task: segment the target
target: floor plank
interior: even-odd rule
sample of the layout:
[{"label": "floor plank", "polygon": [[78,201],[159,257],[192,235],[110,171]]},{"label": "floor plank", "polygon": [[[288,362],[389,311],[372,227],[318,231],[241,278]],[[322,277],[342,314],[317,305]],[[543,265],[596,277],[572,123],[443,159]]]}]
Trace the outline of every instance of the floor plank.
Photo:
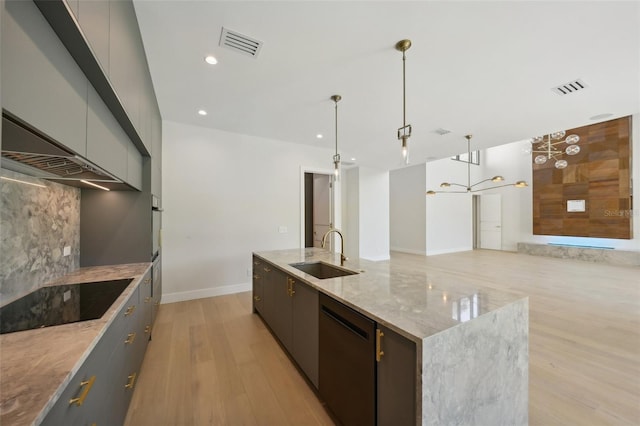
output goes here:
[{"label": "floor plank", "polygon": [[[537,426],[568,425],[640,425],[640,268],[614,266],[485,250],[476,251],[427,257],[394,253],[389,263],[391,268],[417,268],[424,271],[426,279],[436,280],[439,274],[454,274],[465,280],[472,280],[480,286],[498,289],[529,297],[530,329],[529,424]],[[314,393],[258,317],[251,313],[251,297],[248,292],[232,295],[161,305],[125,425],[329,425],[333,423]]]}]

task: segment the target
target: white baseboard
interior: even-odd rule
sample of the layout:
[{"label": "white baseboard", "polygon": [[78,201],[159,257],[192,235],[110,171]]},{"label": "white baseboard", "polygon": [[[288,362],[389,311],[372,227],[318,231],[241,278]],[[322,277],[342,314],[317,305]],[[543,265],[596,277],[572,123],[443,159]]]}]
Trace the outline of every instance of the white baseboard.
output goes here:
[{"label": "white baseboard", "polygon": [[381,255],[377,256],[369,257],[361,256],[362,260],[363,259],[371,261],[383,261],[388,260],[390,259],[390,255]]},{"label": "white baseboard", "polygon": [[252,290],[252,283],[240,283],[242,284],[229,285],[225,286],[179,292],[169,293],[165,293],[162,295],[161,304],[172,303],[203,298],[213,297],[218,296],[243,292]]},{"label": "white baseboard", "polygon": [[460,247],[462,248],[458,248],[439,250],[427,250],[426,256],[445,254],[454,253],[467,251],[471,251],[474,249],[471,247]]},{"label": "white baseboard", "polygon": [[403,253],[419,255],[426,256],[426,252],[425,251],[409,249],[398,247],[391,247],[390,250],[393,251]]}]

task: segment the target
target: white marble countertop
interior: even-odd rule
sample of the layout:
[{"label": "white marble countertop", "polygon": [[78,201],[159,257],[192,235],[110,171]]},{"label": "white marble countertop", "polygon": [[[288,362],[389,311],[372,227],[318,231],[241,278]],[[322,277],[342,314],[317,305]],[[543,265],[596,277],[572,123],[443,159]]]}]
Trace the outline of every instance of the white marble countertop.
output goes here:
[{"label": "white marble countertop", "polygon": [[340,256],[317,248],[298,249],[258,252],[253,253],[276,266],[288,274],[297,277],[311,286],[351,307],[367,316],[418,343],[431,336],[479,316],[494,311],[521,299],[521,296],[494,290],[487,285],[455,274],[438,271],[429,272],[425,269],[411,269],[404,266],[394,266],[386,261],[375,262],[362,259],[349,259],[342,267],[360,274],[328,279],[318,279],[291,266],[292,263],[321,261],[340,267]]},{"label": "white marble countertop", "polygon": [[134,279],[102,317],[98,319],[0,335],[0,425],[29,425],[41,421],[95,346],[128,298],[135,290],[150,267],[151,263],[132,264],[81,268],[46,285],[59,285],[128,278]]}]

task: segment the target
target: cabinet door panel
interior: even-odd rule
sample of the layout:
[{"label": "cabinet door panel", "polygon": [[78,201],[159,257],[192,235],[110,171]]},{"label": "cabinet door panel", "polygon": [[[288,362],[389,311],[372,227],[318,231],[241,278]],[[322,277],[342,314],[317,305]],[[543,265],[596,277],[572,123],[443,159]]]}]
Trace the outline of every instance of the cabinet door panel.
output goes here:
[{"label": "cabinet door panel", "polygon": [[136,189],[141,190],[142,188],[142,163],[143,161],[142,156],[134,144],[129,142],[128,147],[127,170],[127,182]]},{"label": "cabinet door panel", "polygon": [[142,112],[148,109],[145,103],[150,95],[145,81],[148,77],[148,69],[142,41],[133,4],[131,1],[110,1],[110,41],[109,78],[129,117],[148,152],[151,152],[150,138],[144,136],[148,125]]},{"label": "cabinet door panel", "polygon": [[128,145],[131,144],[127,136],[93,87],[89,87],[88,106],[87,129],[87,158],[110,173],[123,180],[127,180],[128,162]]},{"label": "cabinet door panel", "polygon": [[86,152],[87,97],[88,81],[69,53],[32,1],[6,1],[2,26],[1,47],[2,77],[2,107],[76,153],[84,156]]},{"label": "cabinet door panel", "polygon": [[292,344],[293,348],[292,355],[298,364],[317,389],[318,386],[318,356],[319,352],[318,339],[318,312],[319,300],[318,291],[303,283],[294,282],[294,290],[292,320]]},{"label": "cabinet door panel", "polygon": [[95,56],[100,63],[105,74],[109,68],[109,10],[110,6],[108,0],[92,0],[79,2],[77,14],[81,29],[87,40]]},{"label": "cabinet door panel", "polygon": [[161,175],[162,171],[162,121],[158,110],[154,107],[151,119],[152,150],[151,165],[152,163],[151,174],[152,185],[151,192],[155,195],[160,196],[162,191]]},{"label": "cabinet door panel", "polygon": [[274,268],[271,273],[273,276],[271,282],[272,292],[268,295],[273,298],[276,309],[273,316],[273,321],[270,325],[275,334],[289,353],[292,353],[292,298],[288,292],[288,281],[289,277],[279,270]]},{"label": "cabinet door panel", "polygon": [[[112,352],[113,348],[110,342],[102,338],[75,375],[45,418],[41,425],[46,426],[50,425],[55,426],[65,424],[90,424],[101,421],[104,404],[104,395],[109,386],[109,375],[104,368]],[[81,405],[70,404],[70,400],[81,396],[88,385],[81,384],[88,381],[93,377],[95,378]],[[115,327],[111,326],[104,335],[107,336]]]},{"label": "cabinet door panel", "polygon": [[381,339],[381,349],[384,353],[377,364],[377,395],[378,425],[387,426],[416,425],[416,381],[417,375],[416,354],[416,346],[414,342],[385,327],[378,325],[378,329],[385,334]]}]

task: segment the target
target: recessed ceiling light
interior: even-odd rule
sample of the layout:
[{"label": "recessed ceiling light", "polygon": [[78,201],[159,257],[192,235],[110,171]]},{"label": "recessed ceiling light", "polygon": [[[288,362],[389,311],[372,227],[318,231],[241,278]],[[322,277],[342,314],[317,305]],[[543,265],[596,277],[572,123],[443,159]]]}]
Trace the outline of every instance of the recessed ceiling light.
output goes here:
[{"label": "recessed ceiling light", "polygon": [[614,114],[610,113],[605,113],[601,114],[595,115],[589,118],[591,120],[599,120],[611,117]]},{"label": "recessed ceiling light", "polygon": [[199,111],[198,109],[198,114],[202,116],[206,116],[207,114],[207,112],[205,110],[201,109]]},{"label": "recessed ceiling light", "polygon": [[356,161],[356,158],[351,158],[351,161]]},{"label": "recessed ceiling light", "polygon": [[318,139],[322,139],[323,137],[323,135],[321,134],[317,134],[316,137]]},{"label": "recessed ceiling light", "polygon": [[213,56],[211,55],[209,55],[205,57],[205,62],[207,62],[209,64],[214,65],[218,63],[217,59]]}]

